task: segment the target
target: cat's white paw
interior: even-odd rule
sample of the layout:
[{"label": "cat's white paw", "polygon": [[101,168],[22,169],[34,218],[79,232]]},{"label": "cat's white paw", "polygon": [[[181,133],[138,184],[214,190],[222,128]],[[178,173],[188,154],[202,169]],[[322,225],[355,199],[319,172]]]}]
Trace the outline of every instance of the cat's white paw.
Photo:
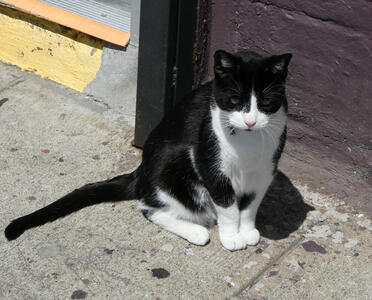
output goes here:
[{"label": "cat's white paw", "polygon": [[258,230],[257,229],[254,229],[250,230],[241,230],[240,233],[242,237],[245,241],[246,245],[252,246],[257,245],[260,239],[260,234]]},{"label": "cat's white paw", "polygon": [[200,226],[195,227],[188,229],[187,236],[184,237],[186,240],[193,244],[197,245],[202,246],[207,244],[210,238],[209,239],[209,234],[208,230],[204,227]]},{"label": "cat's white paw", "polygon": [[226,235],[220,234],[220,240],[224,248],[231,251],[241,250],[246,248],[246,242],[242,236],[238,233],[236,234],[230,235]]}]

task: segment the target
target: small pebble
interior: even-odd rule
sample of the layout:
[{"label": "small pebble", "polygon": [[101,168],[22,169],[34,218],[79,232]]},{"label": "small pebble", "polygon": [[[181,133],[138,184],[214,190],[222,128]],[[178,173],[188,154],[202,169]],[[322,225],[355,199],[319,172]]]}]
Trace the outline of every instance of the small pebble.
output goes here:
[{"label": "small pebble", "polygon": [[71,299],[85,299],[87,295],[87,293],[85,291],[81,290],[75,290],[71,296]]},{"label": "small pebble", "polygon": [[155,268],[151,270],[152,272],[152,276],[157,278],[160,279],[166,278],[170,276],[170,273],[166,270],[163,268]]},{"label": "small pebble", "polygon": [[268,275],[268,277],[272,277],[276,276],[279,272],[280,271],[270,271]]},{"label": "small pebble", "polygon": [[114,249],[112,249],[104,248],[104,252],[109,255],[111,255],[114,251]]},{"label": "small pebble", "polygon": [[190,256],[194,255],[193,250],[192,248],[185,248],[184,250],[184,254],[188,256]]},{"label": "small pebble", "polygon": [[235,283],[233,282],[231,277],[229,276],[225,276],[224,279],[225,282],[227,282],[229,287],[231,287],[235,286]]},{"label": "small pebble", "polygon": [[317,252],[323,254],[327,253],[327,251],[321,246],[315,242],[311,240],[310,241],[304,242],[302,245],[304,249],[308,252]]}]

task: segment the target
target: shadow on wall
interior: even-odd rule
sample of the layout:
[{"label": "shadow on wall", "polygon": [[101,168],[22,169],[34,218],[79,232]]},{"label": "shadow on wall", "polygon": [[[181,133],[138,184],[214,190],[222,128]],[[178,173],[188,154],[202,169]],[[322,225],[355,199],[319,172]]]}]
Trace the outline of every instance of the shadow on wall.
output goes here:
[{"label": "shadow on wall", "polygon": [[279,171],[274,180],[259,208],[256,221],[256,225],[262,236],[273,240],[277,240],[285,238],[300,227],[305,220],[308,212],[313,210],[315,208],[305,203],[301,194],[286,175]]}]

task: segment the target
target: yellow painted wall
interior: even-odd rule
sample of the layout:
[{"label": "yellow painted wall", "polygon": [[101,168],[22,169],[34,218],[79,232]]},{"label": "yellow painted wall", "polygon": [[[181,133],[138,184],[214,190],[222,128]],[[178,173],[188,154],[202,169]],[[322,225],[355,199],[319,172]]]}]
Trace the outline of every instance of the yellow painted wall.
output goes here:
[{"label": "yellow painted wall", "polygon": [[0,6],[0,60],[6,63],[16,65],[24,70],[34,72],[42,77],[50,79],[78,91],[82,92],[87,85],[94,79],[101,65],[101,61],[103,48],[103,41],[97,39],[85,34],[67,28],[59,25],[6,7]]}]

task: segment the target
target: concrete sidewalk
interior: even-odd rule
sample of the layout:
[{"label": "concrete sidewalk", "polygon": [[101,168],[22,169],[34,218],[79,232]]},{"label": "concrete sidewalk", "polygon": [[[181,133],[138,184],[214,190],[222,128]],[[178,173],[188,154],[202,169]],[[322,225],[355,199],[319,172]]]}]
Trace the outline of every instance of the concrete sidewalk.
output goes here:
[{"label": "concrete sidewalk", "polygon": [[[138,210],[136,201],[99,205],[85,209],[65,218],[29,231],[13,242],[8,242],[0,233],[0,299],[250,299],[372,299],[372,236],[372,223],[360,212],[353,211],[342,201],[310,191],[305,184],[288,178],[285,174],[280,173],[260,209],[257,222],[263,238],[258,246],[232,253],[223,249],[218,239],[216,228],[211,229],[211,242],[205,247],[194,246],[148,222]],[[1,232],[12,219],[31,212],[44,206],[83,184],[104,179],[133,170],[140,161],[142,152],[130,146],[134,129],[122,121],[126,112],[113,111],[103,98],[94,102],[94,96],[81,95],[49,81],[0,63],[0,226]]]}]

